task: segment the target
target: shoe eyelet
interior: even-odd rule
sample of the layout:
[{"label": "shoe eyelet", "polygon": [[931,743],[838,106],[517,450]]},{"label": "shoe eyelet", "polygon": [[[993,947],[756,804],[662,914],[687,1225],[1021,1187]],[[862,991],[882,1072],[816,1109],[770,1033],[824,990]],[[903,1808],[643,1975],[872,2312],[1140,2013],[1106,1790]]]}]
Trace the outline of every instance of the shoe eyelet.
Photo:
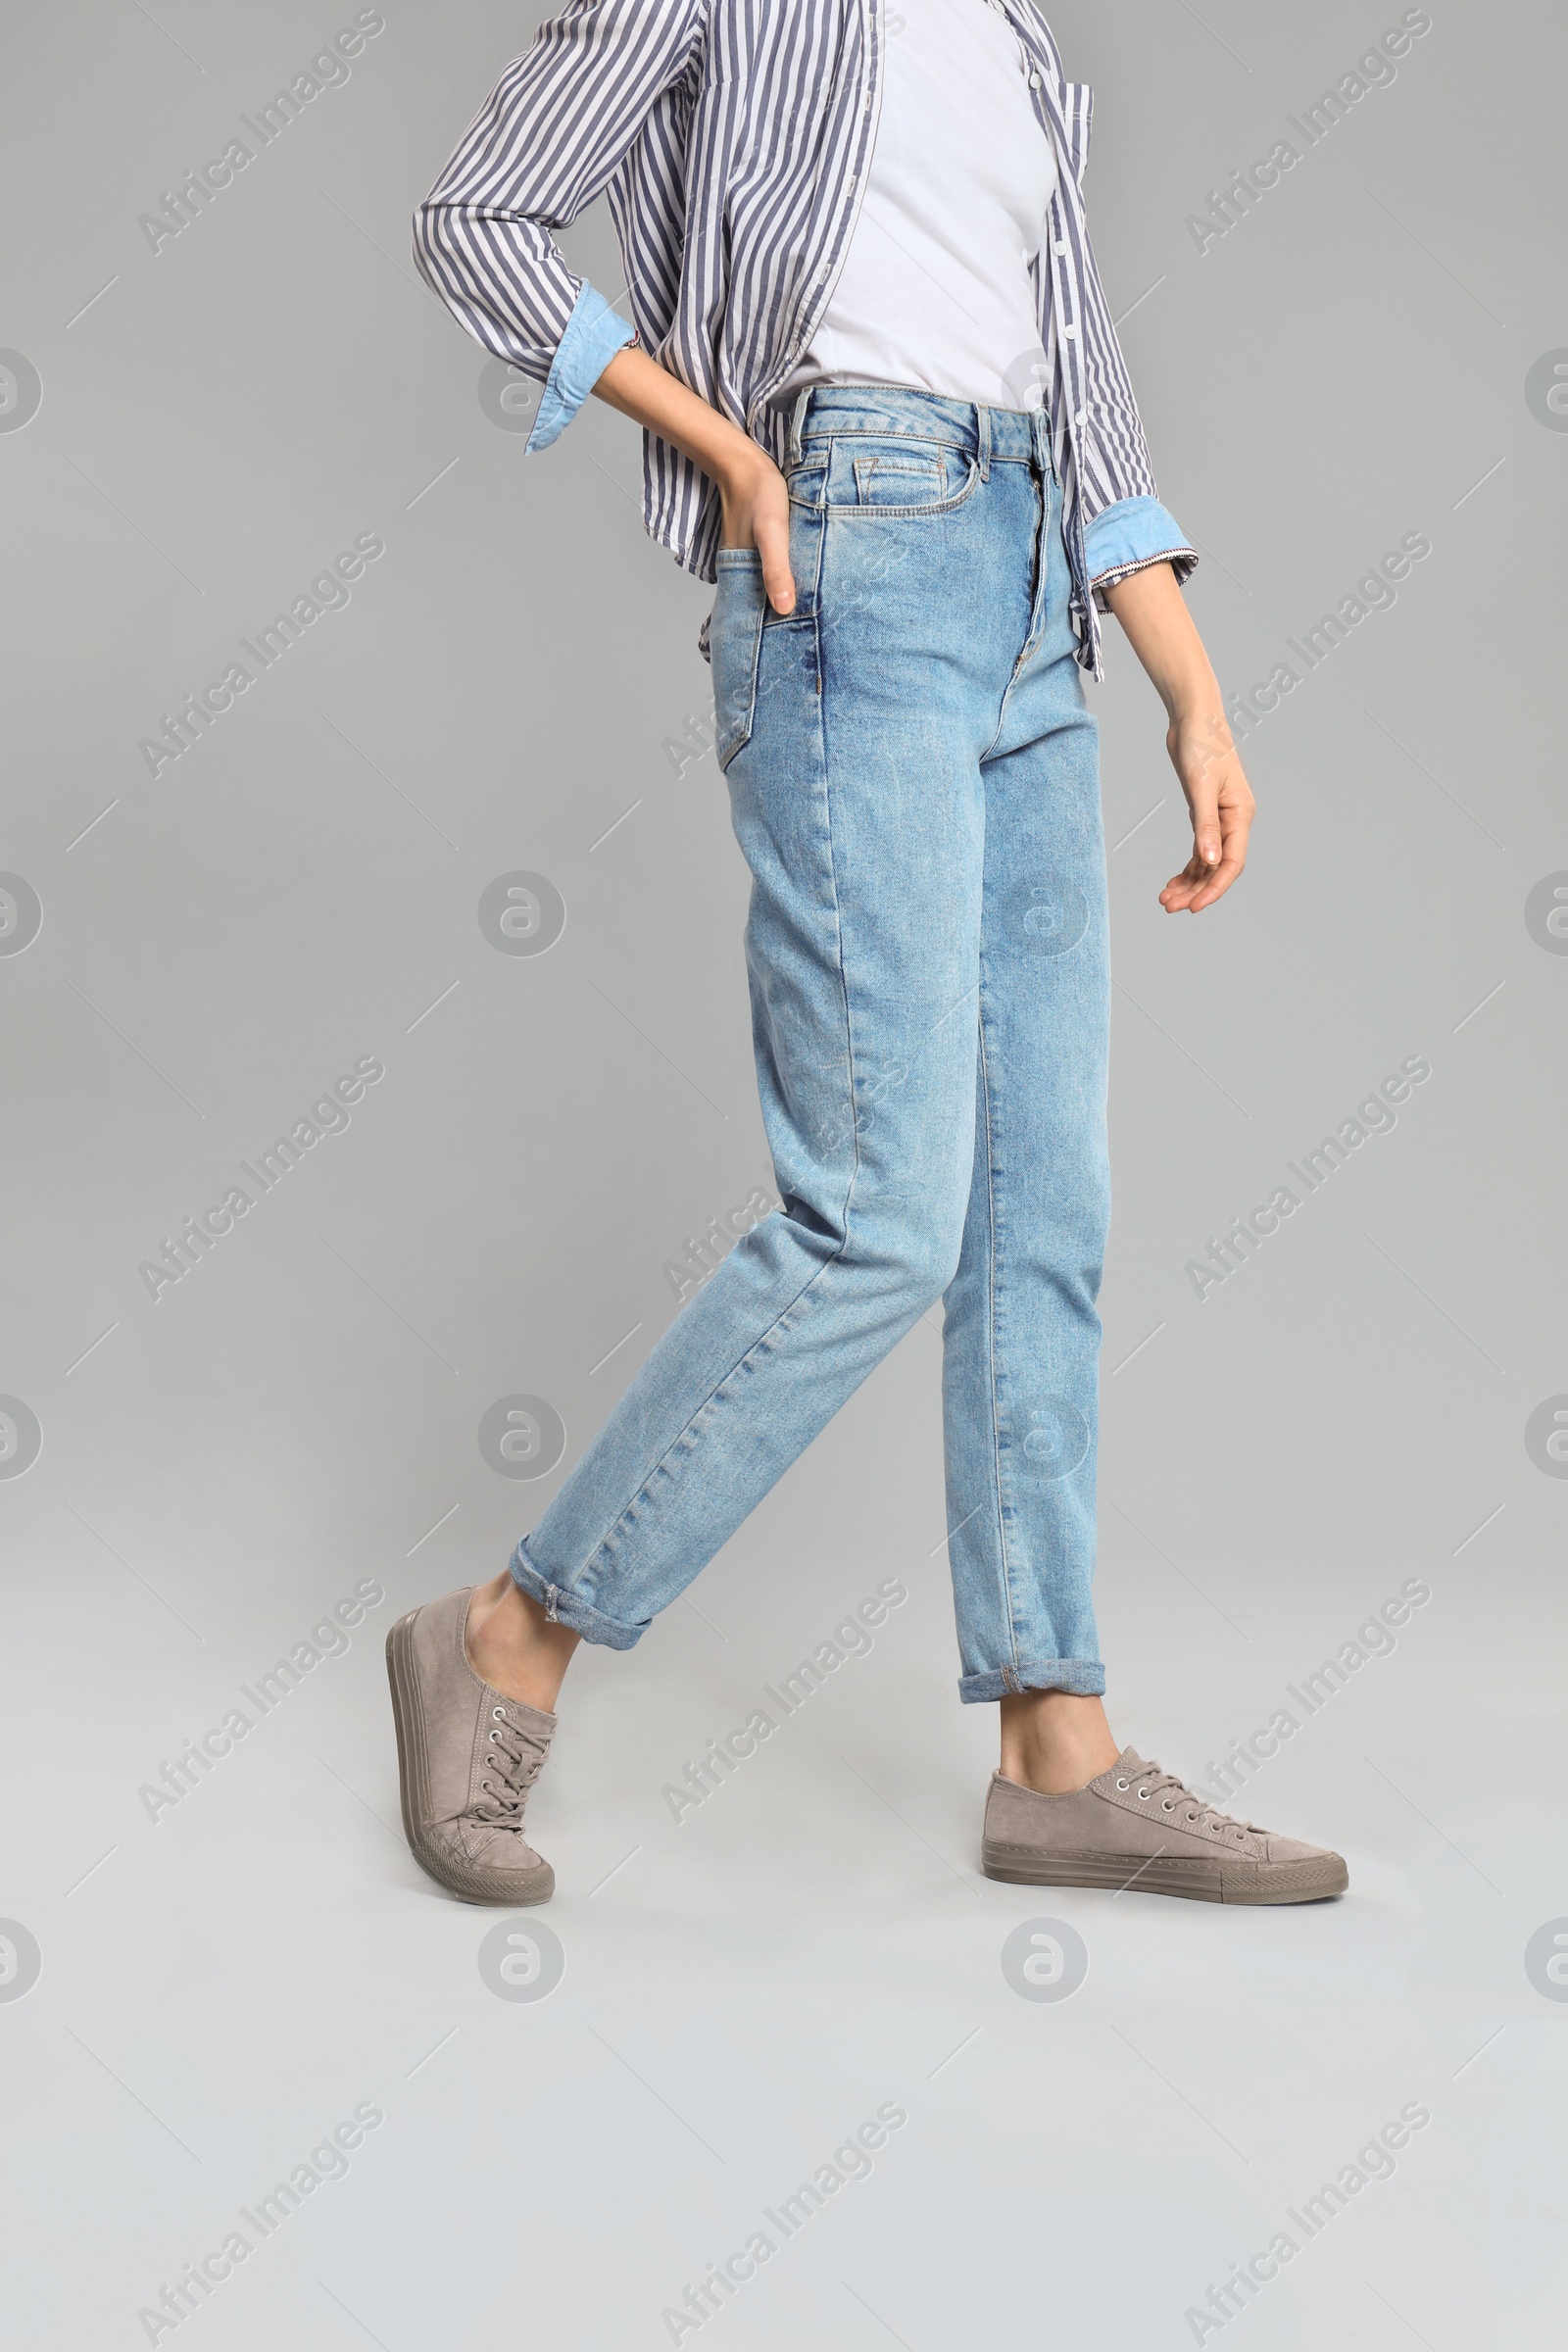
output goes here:
[{"label": "shoe eyelet", "polygon": [[1168,1812],[1174,1812],[1174,1803],[1169,1800],[1162,1800],[1162,1809]]},{"label": "shoe eyelet", "polygon": [[1140,1788],[1137,1793],[1140,1799],[1146,1801],[1150,1793],[1148,1789]]},{"label": "shoe eyelet", "polygon": [[1115,1784],[1117,1788],[1124,1791],[1128,1789],[1131,1786],[1130,1782],[1124,1779],[1120,1779]]},{"label": "shoe eyelet", "polygon": [[488,1736],[488,1742],[493,1743],[497,1740],[498,1737],[496,1732],[493,1730]]},{"label": "shoe eyelet", "polygon": [[494,1707],[492,1711],[493,1720],[500,1721],[506,1721],[505,1710],[500,1707]]}]

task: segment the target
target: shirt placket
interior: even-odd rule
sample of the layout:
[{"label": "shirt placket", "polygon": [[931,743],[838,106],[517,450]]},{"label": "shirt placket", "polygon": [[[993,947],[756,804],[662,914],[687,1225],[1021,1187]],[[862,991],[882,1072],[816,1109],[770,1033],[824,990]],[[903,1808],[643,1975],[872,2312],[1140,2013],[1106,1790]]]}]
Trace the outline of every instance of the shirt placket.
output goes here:
[{"label": "shirt placket", "polygon": [[[858,129],[850,177],[830,190],[819,184],[804,241],[806,253],[824,252],[828,258],[812,266],[806,293],[797,306],[793,334],[764,382],[753,396],[748,416],[748,430],[756,434],[757,422],[801,357],[827,307],[849,252],[868,177],[879,115],[883,35],[883,0],[850,0],[859,24],[858,59],[862,82],[855,97]],[[839,94],[836,86],[829,99],[829,110]]]},{"label": "shirt placket", "polygon": [[[1063,234],[1062,209],[1071,208],[1082,239],[1083,225],[1070,141],[1065,123],[1047,99],[1049,60],[1041,54],[1030,27],[1020,22],[1004,0],[991,0],[1014,28],[1029,61],[1029,85],[1039,121],[1053,144],[1057,166],[1057,190],[1052,201],[1050,228],[1050,284],[1058,370],[1066,392],[1066,415],[1061,421],[1072,460],[1070,506],[1064,514],[1064,538],[1073,584],[1073,605],[1080,617],[1084,650],[1098,663],[1099,629],[1088,582],[1082,519],[1083,456],[1087,407],[1081,329],[1082,300],[1070,240]],[[1070,485],[1063,479],[1064,502]],[[1044,336],[1048,321],[1040,320]]]}]

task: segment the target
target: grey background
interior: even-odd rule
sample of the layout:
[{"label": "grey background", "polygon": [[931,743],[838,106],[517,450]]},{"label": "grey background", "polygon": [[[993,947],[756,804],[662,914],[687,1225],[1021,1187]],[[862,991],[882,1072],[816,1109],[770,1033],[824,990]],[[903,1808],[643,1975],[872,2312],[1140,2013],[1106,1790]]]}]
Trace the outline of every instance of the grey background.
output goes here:
[{"label": "grey background", "polygon": [[[355,13],[108,0],[65,17],[12,10],[0,178],[10,235],[0,341],[38,370],[42,406],[0,441],[8,726],[2,864],[38,894],[42,930],[0,966],[9,1174],[1,1388],[38,1417],[40,1457],[0,1489],[6,1575],[4,1912],[38,1940],[39,1981],[1,2012],[11,2341],[111,2346],[359,2101],[385,2111],[355,2156],[180,2327],[209,2347],[664,2343],[663,2310],[889,2099],[908,2124],[693,2340],[909,2350],[1036,2336],[1132,2350],[1195,2340],[1186,2313],[1410,2099],[1433,2123],[1235,2323],[1255,2346],[1547,2344],[1562,2239],[1562,2007],[1526,1976],[1529,1940],[1564,1913],[1562,1482],[1526,1452],[1528,1416],[1566,1392],[1560,1060],[1568,963],[1526,930],[1526,898],[1568,861],[1560,744],[1564,437],[1526,404],[1529,371],[1568,343],[1561,232],[1564,23],[1556,9],[1434,2],[1432,31],[1242,223],[1200,256],[1186,220],[1400,17],[1399,8],[1071,3],[1053,12],[1070,73],[1098,87],[1090,212],[1166,500],[1206,554],[1191,598],[1228,690],[1248,689],[1407,531],[1433,554],[1246,743],[1260,816],[1246,885],[1200,924],[1164,918],[1155,893],[1187,852],[1156,702],[1114,630],[1102,712],[1117,979],[1100,1603],[1119,1734],[1198,1779],[1409,1576],[1433,1598],[1261,1774],[1244,1811],[1348,1851],[1350,1899],[1280,1915],[990,1885],[975,1869],[995,1716],[955,1700],[934,1328],[917,1328],[634,1656],[582,1653],[536,1815],[565,1973],[543,2003],[495,1998],[477,1959],[496,1919],[441,1897],[403,1849],[379,1642],[401,1607],[498,1569],[675,1307],[664,1264],[769,1173],[755,1101],[740,946],[746,881],[705,732],[710,686],[694,642],[710,595],[641,535],[635,430],[596,405],[541,459],[480,406],[482,359],[412,274],[408,217],[538,10],[387,5],[385,31],[203,215],[155,257],[137,223]],[[722,1791],[676,1826],[661,1789],[888,1575],[911,1600]],[[1433,1077],[1243,1272],[1199,1303],[1185,1265],[1407,1054]],[[363,531],[386,554],[181,760],[149,777],[137,742]],[[136,1267],[362,1055],[386,1076],[197,1269],[153,1302]],[[248,1740],[154,1824],[137,1790],[364,1578],[387,1597]],[[562,1416],[565,1455],[532,1488],[496,1475],[476,1443],[488,1407],[526,1394]],[[1019,1999],[1001,1968],[1004,1939],[1041,1915],[1076,1928],[1089,1974],[1064,2003]],[[547,876],[567,912],[548,954],[498,954],[478,927],[480,894],[515,871]],[[601,213],[563,240],[609,296],[622,283]]]}]

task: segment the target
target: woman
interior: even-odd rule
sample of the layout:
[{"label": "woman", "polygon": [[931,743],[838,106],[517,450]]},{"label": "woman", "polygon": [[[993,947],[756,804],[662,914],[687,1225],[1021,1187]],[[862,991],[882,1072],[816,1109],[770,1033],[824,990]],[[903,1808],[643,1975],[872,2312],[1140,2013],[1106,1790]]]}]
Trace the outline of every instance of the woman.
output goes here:
[{"label": "woman", "polygon": [[[504,1574],[410,1613],[388,1641],[408,1836],[421,1866],[466,1899],[517,1905],[549,1896],[554,1874],[525,1841],[524,1804],[550,1744],[562,1676],[579,1639],[630,1648],[914,1320],[942,1298],[949,1539],[965,1702],[1001,1702],[1001,1766],[987,1797],[982,1862],[993,1877],[1273,1904],[1341,1892],[1343,1860],[1230,1819],[1109,1734],[1093,1608],[1100,1274],[1108,1208],[1104,1136],[1109,976],[1096,735],[1080,673],[1102,674],[1101,612],[1113,612],[1167,707],[1167,745],[1192,812],[1194,855],[1159,896],[1169,912],[1206,910],[1241,874],[1252,803],[1182,589],[1198,559],[1162,506],[1084,227],[1081,191],[1091,114],[1031,0],[576,0],[506,73],[416,219],[423,276],[472,335],[544,385],[529,450],[556,439],[590,391],[643,424],[646,527],[717,592],[704,635],[736,833],[755,879],[746,940],[761,1103],[783,1205],[745,1237],[665,1333]],[[569,272],[551,235],[605,191],[619,234],[635,327]]]}]

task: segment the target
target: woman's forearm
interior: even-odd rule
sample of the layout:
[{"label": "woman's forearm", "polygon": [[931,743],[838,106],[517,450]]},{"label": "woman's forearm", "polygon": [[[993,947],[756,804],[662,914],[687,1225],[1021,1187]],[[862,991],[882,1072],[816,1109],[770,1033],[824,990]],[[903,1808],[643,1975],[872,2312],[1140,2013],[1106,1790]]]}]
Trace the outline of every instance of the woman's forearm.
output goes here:
[{"label": "woman's forearm", "polygon": [[1217,679],[1171,564],[1162,562],[1131,574],[1106,591],[1107,602],[1165,707],[1168,718],[1167,748],[1190,808],[1195,850],[1186,867],[1171,879],[1159,897],[1167,911],[1200,911],[1225,894],[1244,868],[1253,809],[1252,796],[1232,739]]},{"label": "woman's forearm", "polygon": [[719,486],[760,452],[745,433],[635,345],[629,345],[615,354],[593,387],[596,396],[688,455]]},{"label": "woman's forearm", "polygon": [[792,611],[796,597],[788,552],[788,496],[781,476],[767,454],[741,429],[636,346],[628,346],[617,352],[594,384],[594,394],[692,459],[719,489],[723,510],[722,542],[725,547],[756,548],[760,554],[764,588],[777,612]]},{"label": "woman's forearm", "polygon": [[1225,729],[1223,702],[1215,674],[1171,565],[1160,562],[1129,575],[1106,591],[1106,601],[1164,704],[1170,719],[1186,718],[1212,719]]}]

